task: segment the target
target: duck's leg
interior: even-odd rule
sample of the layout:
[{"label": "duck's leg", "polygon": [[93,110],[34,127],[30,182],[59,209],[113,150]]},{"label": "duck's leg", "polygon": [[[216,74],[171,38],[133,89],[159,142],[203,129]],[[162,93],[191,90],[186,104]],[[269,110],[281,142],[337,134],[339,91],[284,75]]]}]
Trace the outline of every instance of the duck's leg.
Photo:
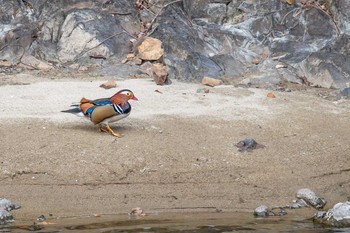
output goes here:
[{"label": "duck's leg", "polygon": [[123,135],[113,131],[107,123],[105,126],[105,127],[104,129],[102,125],[100,125],[100,131],[107,132],[105,133],[110,133],[114,136],[119,138],[123,136]]}]

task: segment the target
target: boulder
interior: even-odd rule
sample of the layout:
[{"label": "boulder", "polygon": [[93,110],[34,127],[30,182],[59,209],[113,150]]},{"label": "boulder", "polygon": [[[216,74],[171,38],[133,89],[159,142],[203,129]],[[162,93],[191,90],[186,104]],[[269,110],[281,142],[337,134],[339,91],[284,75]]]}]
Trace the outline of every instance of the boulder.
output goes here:
[{"label": "boulder", "polygon": [[158,60],[163,57],[164,53],[164,51],[162,47],[162,42],[158,39],[150,37],[146,37],[138,47],[137,49],[138,51],[138,57],[143,60],[150,61]]},{"label": "boulder", "polygon": [[307,188],[303,188],[297,191],[296,197],[303,200],[307,203],[313,207],[317,209],[321,209],[326,205],[326,201],[322,198],[318,196],[311,190]]},{"label": "boulder", "polygon": [[332,208],[327,211],[320,211],[315,214],[313,220],[317,223],[327,226],[336,227],[350,227],[350,202],[349,201],[342,203],[342,202],[335,204],[333,208]]},{"label": "boulder", "polygon": [[60,30],[60,37],[57,43],[58,53],[58,60],[64,63],[77,60],[83,57],[87,58],[90,56],[100,55],[99,56],[109,57],[119,50],[122,51],[127,52],[128,44],[128,39],[124,34],[122,29],[113,16],[102,15],[91,9],[75,9],[66,16]]}]

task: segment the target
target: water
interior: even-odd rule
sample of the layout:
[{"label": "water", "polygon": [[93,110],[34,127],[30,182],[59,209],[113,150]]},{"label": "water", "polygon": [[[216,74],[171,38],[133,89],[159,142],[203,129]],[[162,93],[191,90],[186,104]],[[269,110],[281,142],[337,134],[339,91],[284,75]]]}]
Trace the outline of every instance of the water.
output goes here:
[{"label": "water", "polygon": [[132,218],[127,215],[105,215],[98,217],[88,217],[52,219],[47,219],[45,224],[30,226],[17,221],[9,225],[4,226],[0,226],[0,232],[26,232],[30,231],[50,233],[58,232],[63,233],[75,233],[79,232],[88,233],[123,233],[127,232],[148,233],[163,233],[168,232],[177,233],[219,233],[223,232],[264,233],[274,233],[278,232],[289,233],[315,233],[350,232],[350,228],[345,229],[325,228],[321,226],[313,224],[312,220],[297,216],[267,217],[269,218],[256,218],[250,213],[197,213],[157,213],[142,217]]}]

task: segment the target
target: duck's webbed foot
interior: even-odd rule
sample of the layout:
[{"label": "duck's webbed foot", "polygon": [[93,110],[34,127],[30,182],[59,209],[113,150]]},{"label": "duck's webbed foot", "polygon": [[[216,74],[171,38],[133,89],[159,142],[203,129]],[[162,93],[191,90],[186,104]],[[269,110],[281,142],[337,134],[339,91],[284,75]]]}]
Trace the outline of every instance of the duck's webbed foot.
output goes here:
[{"label": "duck's webbed foot", "polygon": [[100,131],[108,133],[110,133],[114,136],[120,138],[123,136],[123,135],[116,132],[112,130],[108,124],[106,124],[104,128],[103,125],[100,125]]}]

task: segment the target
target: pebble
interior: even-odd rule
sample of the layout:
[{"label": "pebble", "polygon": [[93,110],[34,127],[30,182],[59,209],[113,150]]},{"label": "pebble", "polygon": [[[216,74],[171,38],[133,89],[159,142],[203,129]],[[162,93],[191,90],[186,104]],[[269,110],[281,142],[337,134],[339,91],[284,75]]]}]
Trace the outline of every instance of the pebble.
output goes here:
[{"label": "pebble", "polygon": [[250,151],[254,149],[263,148],[266,146],[259,144],[252,138],[247,138],[237,143],[235,146],[239,148],[238,151]]}]

